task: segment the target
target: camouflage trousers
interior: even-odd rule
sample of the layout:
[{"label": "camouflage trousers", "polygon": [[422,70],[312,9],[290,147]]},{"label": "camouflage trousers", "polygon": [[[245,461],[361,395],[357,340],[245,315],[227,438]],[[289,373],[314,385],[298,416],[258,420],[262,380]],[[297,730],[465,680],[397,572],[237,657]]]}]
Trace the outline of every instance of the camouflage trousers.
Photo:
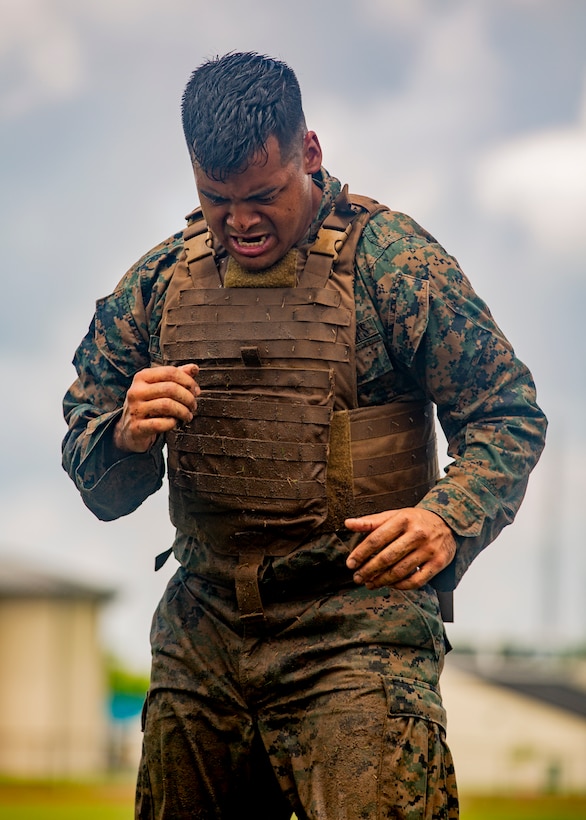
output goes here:
[{"label": "camouflage trousers", "polygon": [[455,820],[459,814],[453,763],[445,741],[445,717],[437,684],[443,661],[443,632],[434,591],[428,588],[410,594],[394,590],[370,591],[354,585],[317,598],[265,601],[265,622],[243,627],[233,590],[214,585],[181,568],[171,581],[154,617],[152,631],[153,662],[152,679],[143,716],[144,742],[138,780],[135,818],[139,820],[226,820],[289,820],[293,811],[300,820],[383,820]]}]

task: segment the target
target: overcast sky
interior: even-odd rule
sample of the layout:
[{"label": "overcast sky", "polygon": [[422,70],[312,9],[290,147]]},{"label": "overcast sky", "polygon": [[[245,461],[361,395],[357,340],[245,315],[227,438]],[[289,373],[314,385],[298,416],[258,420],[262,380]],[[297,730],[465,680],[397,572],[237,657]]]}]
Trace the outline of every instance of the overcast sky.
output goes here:
[{"label": "overcast sky", "polygon": [[171,543],[164,491],[129,518],[108,524],[95,521],[60,466],[61,397],[75,375],[70,360],[91,319],[95,299],[110,292],[128,267],[148,249],[183,226],[183,216],[197,204],[179,117],[180,96],[190,73],[205,58],[231,50],[256,50],[287,60],[299,75],[309,127],[319,134],[327,168],[354,189],[409,213],[454,254],[537,379],[539,398],[550,419],[550,440],[517,520],[473,565],[456,593],[456,624],[448,628],[452,641],[586,641],[586,557],[582,511],[586,494],[586,392],[583,306],[586,294],[583,252],[586,206],[586,3],[581,0],[359,0],[247,1],[141,0],[0,0],[0,209],[2,292],[0,307],[1,446],[0,550],[115,586],[120,592],[103,625],[107,644],[137,667],[147,665],[149,617],[173,568],[152,573],[153,557]]}]

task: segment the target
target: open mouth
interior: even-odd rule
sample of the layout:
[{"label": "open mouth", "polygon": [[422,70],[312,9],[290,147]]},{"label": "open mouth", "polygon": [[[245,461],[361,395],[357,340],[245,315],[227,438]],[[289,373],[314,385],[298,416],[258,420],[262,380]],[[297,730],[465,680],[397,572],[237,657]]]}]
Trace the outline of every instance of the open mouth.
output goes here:
[{"label": "open mouth", "polygon": [[252,235],[247,237],[231,235],[230,241],[233,251],[241,255],[250,257],[259,256],[269,249],[271,245],[271,234],[263,234],[261,235]]},{"label": "open mouth", "polygon": [[267,235],[262,235],[258,237],[245,238],[243,237],[233,237],[233,239],[238,246],[244,248],[249,248],[260,247],[265,244],[267,239]]}]

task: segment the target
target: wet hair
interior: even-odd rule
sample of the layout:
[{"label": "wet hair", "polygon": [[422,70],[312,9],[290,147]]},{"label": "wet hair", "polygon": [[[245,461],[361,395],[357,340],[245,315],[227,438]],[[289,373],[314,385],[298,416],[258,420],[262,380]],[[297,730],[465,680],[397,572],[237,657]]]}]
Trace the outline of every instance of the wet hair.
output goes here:
[{"label": "wet hair", "polygon": [[267,154],[266,141],[273,134],[279,142],[282,162],[288,162],[297,150],[301,151],[301,142],[306,128],[299,85],[293,70],[281,61],[252,52],[240,53],[233,52],[221,57],[217,57],[202,64],[193,72],[183,94],[181,108],[184,133],[191,156],[208,176],[218,181],[224,181],[229,175],[244,171],[256,157]]}]

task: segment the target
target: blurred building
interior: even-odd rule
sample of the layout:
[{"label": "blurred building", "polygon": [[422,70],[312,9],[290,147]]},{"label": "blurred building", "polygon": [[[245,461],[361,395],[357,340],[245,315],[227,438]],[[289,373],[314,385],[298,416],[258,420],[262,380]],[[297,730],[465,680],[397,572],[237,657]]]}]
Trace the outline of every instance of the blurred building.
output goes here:
[{"label": "blurred building", "polygon": [[454,757],[459,786],[462,792],[491,793],[586,793],[586,672],[583,665],[551,659],[509,657],[501,655],[463,655],[453,652],[448,655],[442,681],[442,691],[448,714],[448,743]]},{"label": "blurred building", "polygon": [[98,618],[101,607],[113,595],[112,591],[48,573],[14,560],[0,557],[0,774],[27,777],[68,777],[101,771],[107,766],[108,724],[103,654],[98,637]]}]

